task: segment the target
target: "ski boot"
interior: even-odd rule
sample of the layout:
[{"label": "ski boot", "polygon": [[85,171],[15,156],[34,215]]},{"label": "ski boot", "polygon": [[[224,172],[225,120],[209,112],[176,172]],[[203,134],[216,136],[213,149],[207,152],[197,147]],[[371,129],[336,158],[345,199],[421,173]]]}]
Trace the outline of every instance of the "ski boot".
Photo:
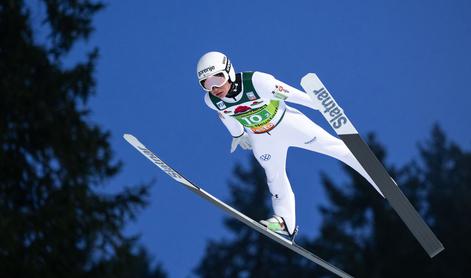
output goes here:
[{"label": "ski boot", "polygon": [[259,222],[269,230],[276,233],[281,235],[293,242],[296,235],[298,231],[298,226],[296,226],[294,231],[291,235],[286,227],[285,222],[282,217],[275,215],[274,216],[266,220],[262,220]]}]

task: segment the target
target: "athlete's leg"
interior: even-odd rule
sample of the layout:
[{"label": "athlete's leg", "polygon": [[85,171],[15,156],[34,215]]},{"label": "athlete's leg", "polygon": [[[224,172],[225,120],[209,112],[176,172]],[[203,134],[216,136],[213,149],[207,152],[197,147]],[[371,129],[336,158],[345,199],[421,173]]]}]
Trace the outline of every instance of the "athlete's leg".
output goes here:
[{"label": "athlete's leg", "polygon": [[288,147],[280,138],[281,134],[275,132],[271,135],[267,134],[252,134],[251,138],[253,150],[253,154],[265,171],[267,178],[267,182],[272,198],[272,203],[275,214],[282,217],[290,234],[294,232],[296,224],[295,205],[295,198],[289,181],[286,172],[286,160]]},{"label": "athlete's leg", "polygon": [[312,121],[304,115],[300,113],[292,114],[293,116],[286,119],[291,122],[291,137],[292,135],[291,141],[294,142],[294,146],[320,153],[333,157],[345,163],[362,175],[381,195],[383,195],[377,186],[366,172],[358,161],[344,143],[343,141],[333,136]]}]

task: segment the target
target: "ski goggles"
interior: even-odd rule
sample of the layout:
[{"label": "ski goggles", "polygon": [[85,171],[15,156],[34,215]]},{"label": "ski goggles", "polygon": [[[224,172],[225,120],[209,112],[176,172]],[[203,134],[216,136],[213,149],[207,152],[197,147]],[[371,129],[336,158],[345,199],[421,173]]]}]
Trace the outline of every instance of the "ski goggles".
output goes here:
[{"label": "ski goggles", "polygon": [[214,87],[218,87],[217,88],[222,86],[227,82],[229,78],[227,73],[223,71],[223,72],[218,73],[200,81],[200,84],[203,89],[204,90],[210,92]]}]

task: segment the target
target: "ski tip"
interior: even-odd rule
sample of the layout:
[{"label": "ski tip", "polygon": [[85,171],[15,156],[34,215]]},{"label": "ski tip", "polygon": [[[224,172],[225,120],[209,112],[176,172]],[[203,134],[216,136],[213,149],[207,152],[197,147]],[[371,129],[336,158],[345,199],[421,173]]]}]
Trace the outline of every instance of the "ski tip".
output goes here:
[{"label": "ski tip", "polygon": [[125,133],[127,134],[123,134],[123,138],[129,143],[135,147],[145,148],[145,147],[135,136]]},{"label": "ski tip", "polygon": [[311,76],[318,76],[316,74],[311,72],[312,73],[308,73],[302,78],[305,78]]},{"label": "ski tip", "polygon": [[124,135],[123,133],[123,137],[126,141],[130,142],[134,142],[138,141],[137,138],[136,139],[133,135],[126,133]]},{"label": "ski tip", "polygon": [[307,80],[312,79],[318,79],[317,75],[314,73],[307,73],[301,80],[301,84],[305,83]]}]

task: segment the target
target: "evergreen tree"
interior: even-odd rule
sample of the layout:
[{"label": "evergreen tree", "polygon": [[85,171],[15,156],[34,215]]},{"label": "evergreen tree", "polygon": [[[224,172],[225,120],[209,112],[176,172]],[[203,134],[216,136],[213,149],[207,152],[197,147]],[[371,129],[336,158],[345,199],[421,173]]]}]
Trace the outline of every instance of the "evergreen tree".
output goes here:
[{"label": "evergreen tree", "polygon": [[431,138],[423,145],[419,146],[422,159],[420,164],[421,172],[420,179],[424,189],[423,194],[427,200],[425,214],[438,236],[443,242],[445,249],[441,254],[437,255],[437,260],[433,259],[431,266],[431,277],[447,277],[452,278],[467,277],[471,270],[468,260],[471,256],[471,223],[470,219],[471,213],[471,152],[464,150],[454,142],[450,142],[439,127],[435,126],[432,131]]},{"label": "evergreen tree", "polygon": [[[430,141],[425,146],[420,146],[421,154],[421,162],[412,161],[399,170],[389,167],[390,171],[408,198],[445,245],[445,250],[431,260],[384,199],[377,196],[373,189],[352,170],[344,167],[350,179],[349,184],[341,186],[334,184],[332,180],[324,175],[324,184],[330,204],[321,208],[323,219],[320,237],[311,245],[319,254],[355,276],[365,277],[467,277],[470,267],[467,263],[471,250],[471,240],[467,237],[471,231],[471,223],[468,219],[471,212],[469,201],[471,197],[471,153],[465,152],[455,144],[448,142],[444,133],[439,127],[435,125]],[[385,151],[371,136],[369,142],[384,164]]]},{"label": "evergreen tree", "polygon": [[[423,260],[427,259],[421,248],[396,214],[389,205],[386,200],[379,196],[370,184],[360,174],[345,165],[341,165],[350,180],[346,183],[337,186],[327,175],[323,174],[322,178],[326,194],[329,201],[328,205],[319,207],[323,218],[320,236],[308,247],[314,249],[319,255],[352,275],[360,277],[403,277],[403,267],[407,267],[411,261],[407,260],[413,254],[421,253]],[[417,173],[415,167],[407,167],[403,170],[398,170],[385,164],[386,152],[376,140],[374,136],[370,135],[367,140],[369,145],[378,158],[387,167],[388,171],[401,187],[411,202],[416,208],[420,207],[420,201],[416,193],[419,182],[415,177]]]},{"label": "evergreen tree", "polygon": [[146,250],[140,246],[136,252],[132,245],[124,244],[116,249],[116,255],[105,261],[101,261],[93,270],[92,276],[103,277],[137,278],[166,278],[167,276],[161,264],[157,264],[152,268],[152,259]]},{"label": "evergreen tree", "polygon": [[103,185],[119,172],[122,163],[115,160],[109,143],[110,133],[89,121],[87,103],[89,97],[95,93],[94,71],[99,51],[93,48],[82,61],[66,67],[64,61],[77,41],[88,39],[93,30],[92,17],[104,7],[101,2],[88,0],[44,0],[35,2],[36,6],[41,5],[44,16],[41,26],[34,25],[30,1],[12,0],[0,0],[0,272],[2,277],[121,277],[119,273],[112,273],[111,269],[122,269],[136,261],[146,262],[142,254],[134,252],[135,239],[123,235],[122,230],[127,221],[134,218],[139,210],[145,206],[149,184],[129,187],[115,194],[98,193]]}]

